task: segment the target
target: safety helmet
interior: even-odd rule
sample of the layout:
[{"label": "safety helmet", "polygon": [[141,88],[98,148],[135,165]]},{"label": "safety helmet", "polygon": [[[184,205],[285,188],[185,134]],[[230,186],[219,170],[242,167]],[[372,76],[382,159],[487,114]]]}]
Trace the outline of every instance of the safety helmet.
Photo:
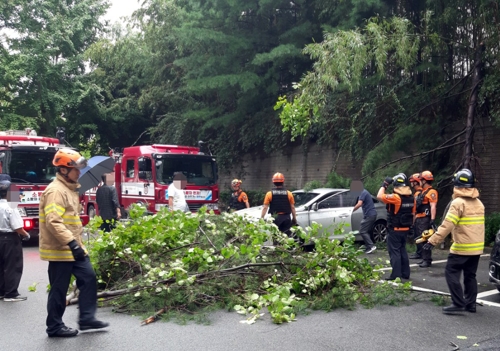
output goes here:
[{"label": "safety helmet", "polygon": [[11,177],[7,174],[0,174],[0,191],[3,190],[8,190],[11,184]]},{"label": "safety helmet", "polygon": [[74,150],[70,149],[59,149],[56,153],[53,160],[53,165],[57,167],[77,168],[79,169],[83,168],[87,166],[87,161],[81,154]]},{"label": "safety helmet", "polygon": [[433,181],[434,179],[433,174],[429,171],[423,171],[420,175],[420,179],[422,179],[428,181]]},{"label": "safety helmet", "polygon": [[237,179],[233,179],[231,183],[232,186],[241,186],[242,182],[241,180]]},{"label": "safety helmet", "polygon": [[285,179],[284,175],[281,173],[278,172],[273,175],[272,180],[273,183],[284,183]]},{"label": "safety helmet", "polygon": [[393,177],[394,182],[393,183],[393,187],[396,187],[409,186],[409,184],[407,176],[403,173],[400,173]]},{"label": "safety helmet", "polygon": [[471,170],[467,169],[463,169],[459,171],[454,175],[454,185],[455,187],[466,188],[471,188],[475,186],[475,179],[473,174]]},{"label": "safety helmet", "polygon": [[409,182],[419,182],[420,178],[420,173],[415,173],[411,175],[409,179]]}]

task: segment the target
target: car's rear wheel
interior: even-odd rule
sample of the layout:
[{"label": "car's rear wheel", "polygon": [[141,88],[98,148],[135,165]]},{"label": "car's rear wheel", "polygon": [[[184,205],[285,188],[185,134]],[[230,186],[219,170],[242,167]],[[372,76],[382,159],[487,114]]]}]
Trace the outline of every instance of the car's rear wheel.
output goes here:
[{"label": "car's rear wheel", "polygon": [[385,221],[381,220],[375,222],[374,227],[372,233],[372,239],[375,243],[384,242],[386,241],[387,233],[387,225]]},{"label": "car's rear wheel", "polygon": [[93,205],[89,205],[87,211],[87,213],[90,219],[94,218],[96,215],[96,211],[94,206]]}]

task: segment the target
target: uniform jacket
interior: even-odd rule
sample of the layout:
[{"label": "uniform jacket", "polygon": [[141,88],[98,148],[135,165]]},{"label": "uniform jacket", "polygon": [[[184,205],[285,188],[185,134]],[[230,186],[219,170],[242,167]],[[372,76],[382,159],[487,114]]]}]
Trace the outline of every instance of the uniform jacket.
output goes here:
[{"label": "uniform jacket", "polygon": [[485,232],[484,217],[484,206],[478,198],[480,194],[476,188],[460,188],[454,187],[453,199],[443,222],[435,234],[431,236],[428,240],[431,244],[436,245],[444,240],[451,232],[453,243],[450,249],[450,253],[460,255],[479,255],[483,253]]},{"label": "uniform jacket", "polygon": [[79,215],[80,204],[78,190],[79,184],[67,182],[60,174],[57,174],[55,179],[46,189],[43,193],[40,200],[40,231],[39,246],[40,256],[42,260],[51,261],[74,261],[72,253],[67,244],[75,239],[79,245],[85,249],[82,242],[81,236],[83,228]]}]

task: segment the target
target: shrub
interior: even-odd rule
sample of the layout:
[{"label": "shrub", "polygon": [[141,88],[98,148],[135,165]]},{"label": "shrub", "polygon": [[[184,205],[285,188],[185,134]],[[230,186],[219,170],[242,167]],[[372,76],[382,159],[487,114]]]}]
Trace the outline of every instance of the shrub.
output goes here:
[{"label": "shrub", "polygon": [[500,213],[496,212],[485,216],[485,244],[486,246],[491,244],[494,243],[496,234],[500,229]]}]

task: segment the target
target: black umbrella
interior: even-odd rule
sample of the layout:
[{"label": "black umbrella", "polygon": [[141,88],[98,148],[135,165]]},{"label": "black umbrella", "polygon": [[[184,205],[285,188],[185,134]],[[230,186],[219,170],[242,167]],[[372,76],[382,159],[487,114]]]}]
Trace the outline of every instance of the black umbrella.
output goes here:
[{"label": "black umbrella", "polygon": [[114,171],[115,161],[113,158],[104,156],[94,156],[88,160],[87,167],[83,168],[78,181],[81,186],[79,189],[79,193],[82,194],[94,187],[98,186],[101,182],[101,178],[103,174],[109,173]]}]

